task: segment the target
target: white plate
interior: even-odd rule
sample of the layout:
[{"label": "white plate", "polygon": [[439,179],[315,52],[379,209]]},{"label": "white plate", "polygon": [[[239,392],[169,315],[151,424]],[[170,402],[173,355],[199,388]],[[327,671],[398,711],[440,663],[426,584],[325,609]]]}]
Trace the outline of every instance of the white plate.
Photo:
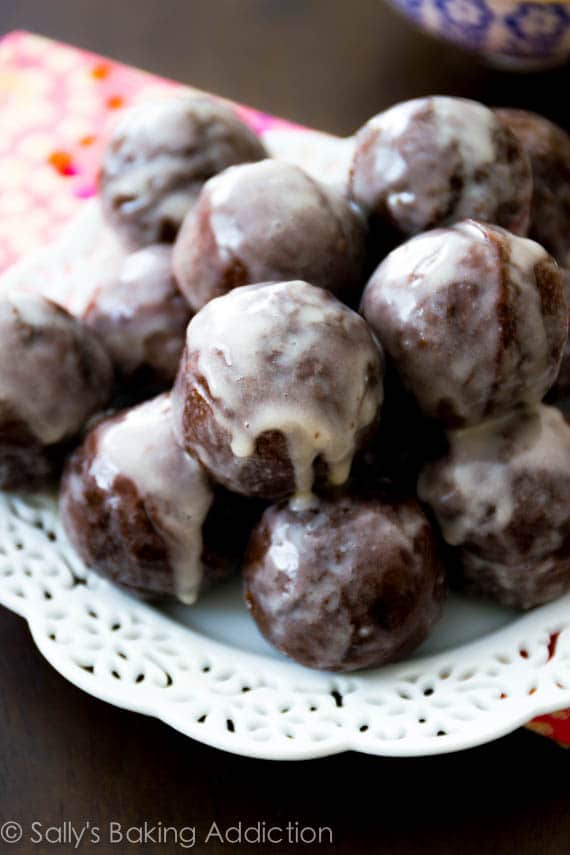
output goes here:
[{"label": "white plate", "polygon": [[[273,759],[307,759],[352,749],[372,754],[406,756],[445,753],[484,743],[515,729],[537,715],[570,706],[570,595],[525,616],[478,601],[452,598],[435,633],[411,661],[350,676],[314,672],[280,658],[263,640],[246,614],[237,583],[217,590],[192,607],[174,606],[162,610],[140,603],[84,569],[62,533],[53,497],[25,498],[0,494],[0,602],[27,619],[36,645],[52,665],[73,684],[112,704],[157,717],[196,740],[243,755]],[[115,243],[103,230],[97,203],[88,203],[57,243],[16,264],[0,281],[0,289],[40,283],[42,291],[75,311],[88,296],[83,286],[105,262],[109,276],[121,258]],[[274,153],[310,167],[313,173],[342,184],[351,143],[312,132],[274,131],[266,137]]]},{"label": "white plate", "polygon": [[175,606],[161,610],[141,603],[85,570],[69,545],[61,529],[54,499],[47,496],[26,499],[6,494],[0,495],[0,602],[27,619],[36,645],[46,658],[69,681],[97,697],[121,707],[155,716],[196,740],[239,754],[270,759],[307,759],[352,749],[373,754],[408,756],[442,753],[474,746],[510,732],[534,716],[570,705],[570,595],[523,617],[485,604],[452,599],[434,635],[412,661],[350,676],[314,672],[282,659],[264,643],[246,613],[236,583],[217,590],[193,607]]}]

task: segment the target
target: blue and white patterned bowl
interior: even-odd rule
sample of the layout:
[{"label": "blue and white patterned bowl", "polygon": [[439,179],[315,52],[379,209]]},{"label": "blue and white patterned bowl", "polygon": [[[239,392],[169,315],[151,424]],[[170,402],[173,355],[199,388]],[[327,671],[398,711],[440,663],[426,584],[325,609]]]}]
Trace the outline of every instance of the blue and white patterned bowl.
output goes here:
[{"label": "blue and white patterned bowl", "polygon": [[506,65],[535,67],[563,61],[570,56],[570,0],[555,2],[548,0],[391,0],[392,4],[421,27],[446,39],[491,56]]}]

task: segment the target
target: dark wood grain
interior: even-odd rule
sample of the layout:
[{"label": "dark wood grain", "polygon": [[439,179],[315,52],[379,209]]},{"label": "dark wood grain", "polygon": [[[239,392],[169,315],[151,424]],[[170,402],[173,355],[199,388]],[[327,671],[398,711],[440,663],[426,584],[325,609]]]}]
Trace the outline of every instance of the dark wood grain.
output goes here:
[{"label": "dark wood grain", "polygon": [[[570,836],[568,754],[548,741],[521,731],[496,743],[461,754],[415,760],[392,760],[350,755],[303,763],[274,763],[241,759],[194,743],[152,720],[115,709],[79,692],[57,675],[35,650],[23,621],[0,609],[0,819],[60,825],[63,820],[105,826],[111,820],[138,827],[144,822],[196,827],[201,838],[214,820],[222,827],[259,822],[333,827],[335,850],[341,853],[396,853],[557,855],[568,852]],[[65,40],[300,121],[340,133],[351,131],[370,115],[393,101],[431,92],[462,94],[494,103],[533,107],[567,124],[568,68],[529,76],[508,75],[489,68],[482,61],[424,37],[376,0],[83,0],[1,0],[0,28],[26,28]],[[254,853],[308,851],[306,846],[207,845],[197,842],[194,852]],[[12,847],[12,852],[54,852],[56,847],[27,844]],[[137,851],[137,847],[99,846],[92,851]],[[149,845],[143,851],[185,851],[179,848]]]}]

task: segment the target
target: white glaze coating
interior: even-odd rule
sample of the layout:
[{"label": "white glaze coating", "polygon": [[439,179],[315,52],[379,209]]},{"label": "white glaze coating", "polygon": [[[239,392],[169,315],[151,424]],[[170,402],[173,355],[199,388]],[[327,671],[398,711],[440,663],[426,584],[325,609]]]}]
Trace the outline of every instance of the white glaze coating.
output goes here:
[{"label": "white glaze coating", "polygon": [[570,589],[570,560],[557,554],[535,557],[517,564],[502,563],[484,558],[468,550],[463,550],[462,563],[465,588],[467,593],[485,594],[495,598],[504,605],[521,609],[530,609],[559,598]]},{"label": "white glaze coating", "polygon": [[367,226],[359,211],[338,191],[317,181],[297,166],[271,159],[230,167],[206,183],[196,204],[183,223],[174,248],[173,267],[179,286],[194,310],[199,310],[210,300],[238,286],[269,281],[282,281],[299,278],[338,294],[355,296],[361,291],[365,259]]},{"label": "white glaze coating", "polygon": [[[416,507],[401,503],[394,518],[380,515],[375,508],[362,505],[352,530],[347,526],[341,542],[335,542],[330,552],[334,552],[334,560],[330,560],[323,575],[322,582],[314,592],[316,602],[327,599],[337,592],[335,576],[349,577],[361,552],[364,533],[375,531],[374,541],[367,544],[367,556],[370,561],[377,560],[381,566],[387,545],[403,554],[413,555],[415,550],[415,540],[426,527],[426,520]],[[273,518],[279,522],[272,530],[272,536],[266,558],[279,569],[295,574],[301,565],[311,541],[322,536],[322,532],[331,524],[330,516],[331,506],[321,500],[312,516],[302,525],[285,514],[281,519],[277,512]],[[352,510],[349,499],[343,499],[348,509]],[[329,548],[332,542],[328,539]]]},{"label": "white glaze coating", "polygon": [[[114,193],[119,196],[132,197],[133,201],[123,204],[123,210],[130,215],[144,210],[149,204],[149,191],[157,183],[157,176],[166,176],[187,169],[184,157],[179,150],[191,138],[193,130],[188,118],[188,106],[205,114],[211,111],[211,101],[207,98],[201,98],[183,93],[136,104],[122,114],[114,129],[113,138],[127,137],[135,139],[141,155],[129,170],[115,177]],[[173,221],[181,222],[190,205],[188,189],[182,188],[166,194],[160,204],[161,215]],[[193,155],[198,161],[201,152]],[[143,152],[151,155],[146,158]],[[228,109],[220,106],[220,110]],[[199,186],[194,193],[199,192]]]},{"label": "white glaze coating", "polygon": [[[284,229],[290,228],[290,224],[302,218],[305,212],[322,203],[314,183],[298,168],[268,159],[255,164],[232,167],[211,179],[207,184],[212,208],[210,223],[217,245],[222,253],[236,254],[242,252],[251,237],[248,233],[252,217],[263,222],[265,233],[278,242]],[[231,204],[245,199],[251,203],[256,201],[250,188],[264,186],[267,197],[272,201],[267,209],[256,212],[254,208],[249,212],[242,207],[238,208],[237,215]],[[342,198],[331,195],[331,205],[335,202],[338,209],[346,205]],[[251,282],[259,281],[257,271],[253,268]],[[244,212],[249,216],[244,219]]]},{"label": "white glaze coating", "polygon": [[[219,424],[231,436],[231,450],[237,458],[246,458],[253,454],[257,437],[267,431],[280,431],[287,439],[289,455],[294,468],[298,502],[310,501],[314,461],[319,455],[328,463],[330,482],[342,484],[348,476],[358,433],[373,422],[382,402],[382,357],[366,326],[358,316],[323,291],[301,281],[294,281],[240,288],[207,304],[191,321],[187,334],[187,351],[198,354],[198,369],[207,382],[212,398],[222,403],[215,410]],[[207,467],[215,470],[216,462],[207,448],[199,448],[197,453]]]},{"label": "white glaze coating", "polygon": [[[474,221],[464,221],[443,234],[436,230],[410,240],[388,256],[383,266],[382,288],[401,324],[405,324],[422,303],[437,299],[438,292],[444,292],[454,287],[468,271],[468,259],[473,243],[484,245],[489,242],[486,230]],[[533,241],[502,231],[501,235],[507,247],[509,263],[505,274],[519,293],[524,292],[534,309],[532,316],[536,321],[532,331],[532,339],[537,350],[537,361],[546,361],[547,344],[544,327],[539,321],[541,317],[540,303],[533,272],[535,265],[549,256],[544,249]],[[480,292],[479,314],[491,317],[497,303],[500,284],[499,261],[496,269],[489,278],[489,286]],[[466,382],[473,369],[473,353],[458,354],[449,368],[457,382]],[[496,351],[500,329],[496,324],[493,333]],[[529,389],[529,401],[536,401],[534,390]]]},{"label": "white glaze coating", "polygon": [[[438,96],[430,98],[434,113],[433,124],[435,141],[445,160],[445,155],[453,146],[457,146],[462,165],[464,187],[453,210],[453,221],[476,215],[476,212],[485,210],[487,206],[487,198],[490,191],[487,183],[474,180],[475,173],[493,165],[497,156],[495,136],[498,122],[492,111],[483,105],[470,100]],[[392,194],[390,204],[398,206],[404,205],[401,192],[395,202]],[[411,194],[407,194],[406,205],[413,205],[415,201]]]},{"label": "white glaze coating", "polygon": [[[432,299],[438,291],[448,289],[458,280],[458,270],[462,270],[464,263],[472,242],[485,243],[486,239],[484,230],[472,220],[459,224],[445,232],[434,230],[407,241],[387,256],[381,267],[382,290],[401,323],[406,324],[419,304],[428,299]],[[496,298],[494,289],[489,288],[487,300],[492,301]]]},{"label": "white glaze coating", "polygon": [[514,134],[529,154],[533,176],[533,193],[530,222],[530,235],[547,249],[563,267],[570,267],[570,133],[538,114],[516,109],[500,109],[495,112],[499,118]]},{"label": "white glaze coating", "polygon": [[[407,164],[397,147],[398,140],[418,113],[425,109],[425,99],[416,99],[398,104],[386,111],[372,118],[367,126],[380,134],[374,149],[373,170],[375,179],[391,184],[398,181],[404,177],[407,169]],[[406,193],[406,198],[398,200],[406,204],[413,204],[416,198],[415,193]],[[388,206],[398,205],[396,192],[388,195]]]},{"label": "white glaze coating", "polygon": [[[444,462],[426,466],[418,481],[418,495],[433,507],[439,520],[445,540],[452,545],[469,544],[486,530],[498,533],[503,532],[511,525],[520,495],[520,477],[537,481],[532,501],[539,505],[542,490],[548,497],[548,476],[566,478],[570,496],[570,428],[556,408],[539,405],[471,428],[447,433],[450,447]],[[553,523],[536,534],[536,544],[531,553],[543,556],[556,551],[563,544],[567,526],[560,525],[558,520],[570,518],[570,507],[545,508]],[[457,511],[446,515],[446,492],[452,488]],[[514,551],[504,559],[517,561]],[[485,558],[485,551],[478,542],[481,555]]]},{"label": "white glaze coating", "polygon": [[493,112],[481,104],[466,99],[441,96],[432,96],[401,103],[372,118],[358,133],[349,187],[356,200],[367,209],[389,219],[403,234],[415,234],[428,228],[472,217],[506,226],[519,233],[526,233],[532,186],[528,157],[512,136],[503,129]]},{"label": "white glaze coating", "polygon": [[[558,402],[567,400],[570,396],[570,338],[567,339],[563,354],[558,375],[555,383],[550,392],[551,400]],[[561,272],[565,299],[567,307],[570,312],[570,269],[561,268]]]},{"label": "white glaze coating", "polygon": [[36,439],[46,446],[56,443],[77,433],[92,414],[106,403],[111,391],[112,369],[108,356],[95,336],[59,307],[36,294],[14,289],[0,297],[0,402],[3,419],[16,416]]},{"label": "white glaze coating", "polygon": [[98,334],[122,375],[128,377],[143,366],[152,368],[158,376],[170,385],[174,378],[184,343],[185,329],[190,317],[190,310],[176,285],[172,272],[172,246],[164,244],[148,246],[127,256],[116,279],[103,282],[95,291],[82,319]]},{"label": "white glaze coating", "polygon": [[116,125],[103,159],[100,186],[101,196],[106,214],[126,242],[134,248],[173,239],[185,215],[193,204],[205,180],[232,164],[259,159],[265,155],[264,147],[252,130],[240,121],[235,111],[225,103],[204,94],[183,92],[136,104],[123,114]]},{"label": "white glaze coating", "polygon": [[176,592],[181,602],[190,603],[196,601],[203,575],[202,556],[202,527],[213,500],[213,494],[204,471],[198,463],[181,449],[175,441],[171,425],[170,395],[162,395],[128,411],[123,417],[99,428],[98,451],[91,464],[90,473],[102,489],[112,492],[114,478],[121,474],[132,481],[145,504],[147,514],[165,542],[175,574]]},{"label": "white glaze coating", "polygon": [[[554,262],[542,247],[530,240],[513,235],[505,230],[467,220],[446,229],[434,230],[413,238],[390,253],[371,278],[363,296],[362,311],[392,357],[405,382],[428,415],[439,418],[441,402],[446,401],[452,405],[458,423],[470,424],[507,412],[514,404],[539,402],[554,379],[556,368],[552,338],[564,338],[564,319],[560,311],[560,325],[553,320],[553,310],[545,317],[537,284],[536,267],[541,263],[548,263],[556,276]],[[505,313],[511,327],[506,332]]]},{"label": "white glaze coating", "polygon": [[[252,537],[250,556],[245,563],[246,600],[261,630],[282,652],[312,667],[346,670],[384,663],[420,642],[439,613],[439,603],[443,590],[443,571],[435,552],[431,529],[419,506],[414,502],[396,502],[345,496],[332,500],[321,500],[318,509],[301,514],[282,506],[274,506],[266,511]],[[398,618],[386,618],[396,607]]]},{"label": "white glaze coating", "polygon": [[420,98],[399,103],[385,111],[371,118],[368,125],[376,130],[380,130],[393,140],[405,133],[411,122],[424,107],[425,109],[426,99]]},{"label": "white glaze coating", "polygon": [[496,118],[492,111],[482,104],[469,100],[449,97],[435,96],[430,99],[435,115],[435,126],[438,143],[443,150],[456,141],[459,146],[463,162],[470,173],[487,164],[493,163],[496,156],[496,147],[493,135],[496,125]]}]

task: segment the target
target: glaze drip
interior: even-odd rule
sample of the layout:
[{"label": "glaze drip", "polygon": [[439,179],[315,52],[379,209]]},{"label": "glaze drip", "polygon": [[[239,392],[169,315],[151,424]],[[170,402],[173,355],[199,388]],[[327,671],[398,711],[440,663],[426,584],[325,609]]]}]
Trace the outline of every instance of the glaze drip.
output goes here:
[{"label": "glaze drip", "polygon": [[202,527],[212,503],[213,495],[206,476],[201,466],[176,444],[172,430],[170,396],[165,394],[128,411],[98,428],[97,453],[90,464],[90,473],[102,490],[112,492],[114,479],[120,475],[130,479],[144,502],[151,521],[164,540],[175,575],[177,598],[189,605],[196,600],[203,577],[202,554]]},{"label": "glaze drip", "polygon": [[[301,281],[245,286],[211,302],[193,318],[187,332],[187,361],[192,362],[215,409],[217,423],[226,434],[234,458],[248,458],[254,454],[258,438],[275,430],[285,437],[295,479],[294,502],[303,505],[311,501],[315,462],[319,459],[327,464],[330,484],[342,484],[347,479],[359,434],[374,422],[382,402],[382,355],[362,319],[326,292]],[[212,449],[203,444],[194,450],[208,469],[217,474],[220,463]],[[177,385],[174,395],[174,411],[184,403],[176,400],[182,394]]]}]

